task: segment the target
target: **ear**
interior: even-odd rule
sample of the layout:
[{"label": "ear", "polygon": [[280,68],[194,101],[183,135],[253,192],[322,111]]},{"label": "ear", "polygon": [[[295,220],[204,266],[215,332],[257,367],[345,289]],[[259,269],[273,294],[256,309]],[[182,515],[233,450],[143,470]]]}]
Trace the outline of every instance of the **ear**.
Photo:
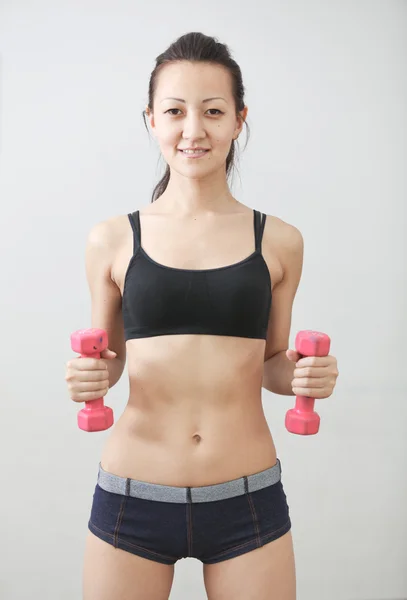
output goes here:
[{"label": "ear", "polygon": [[239,112],[239,114],[236,120],[236,128],[234,134],[234,139],[237,139],[243,128],[245,120],[246,122],[248,112],[248,108],[246,105],[243,110]]},{"label": "ear", "polygon": [[154,117],[153,113],[149,107],[147,106],[145,109],[145,113],[148,119],[150,127],[153,133],[155,132],[155,126]]}]

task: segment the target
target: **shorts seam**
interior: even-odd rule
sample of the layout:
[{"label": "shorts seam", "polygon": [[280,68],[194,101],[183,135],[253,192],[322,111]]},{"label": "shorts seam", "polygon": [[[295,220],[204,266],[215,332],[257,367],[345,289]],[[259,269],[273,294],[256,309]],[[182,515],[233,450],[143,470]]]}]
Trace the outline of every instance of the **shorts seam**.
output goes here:
[{"label": "shorts seam", "polygon": [[123,518],[125,505],[126,503],[126,497],[125,495],[122,499],[119,512],[117,519],[116,524],[114,531],[113,542],[114,540],[114,546],[117,547],[117,545],[119,537],[119,531],[121,523]]},{"label": "shorts seam", "polygon": [[251,511],[256,534],[256,540],[259,546],[261,545],[261,539],[258,520],[257,515],[251,495],[251,493],[248,493],[247,495]]},{"label": "shorts seam", "polygon": [[[122,539],[117,536],[117,541],[124,545],[140,550],[154,556],[160,557],[170,561],[177,560],[179,558],[161,554],[129,542]],[[89,524],[92,531],[92,528],[106,536],[110,538],[114,541],[115,537],[114,535],[103,530],[98,527],[89,519]]]},{"label": "shorts seam", "polygon": [[[254,542],[257,544],[259,538],[256,537],[245,543],[228,549],[216,555],[210,557],[210,560],[216,559],[220,557],[236,550],[244,548],[250,545]],[[263,541],[273,536],[283,530],[289,525],[291,525],[290,518],[283,526],[274,531],[264,535],[260,536],[260,540]]]},{"label": "shorts seam", "polygon": [[188,512],[187,523],[187,527],[189,527],[188,536],[188,555],[192,557],[193,539],[193,534],[192,513],[192,504],[188,502],[187,507]]}]

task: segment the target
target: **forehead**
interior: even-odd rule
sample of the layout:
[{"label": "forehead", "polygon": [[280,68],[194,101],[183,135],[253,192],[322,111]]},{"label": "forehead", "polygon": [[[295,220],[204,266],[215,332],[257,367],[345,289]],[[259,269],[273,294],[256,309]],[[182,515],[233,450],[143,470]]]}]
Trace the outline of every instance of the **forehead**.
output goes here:
[{"label": "forehead", "polygon": [[231,75],[226,68],[220,65],[215,65],[207,63],[194,63],[183,61],[167,64],[161,71],[158,77],[155,98],[158,101],[165,97],[170,96],[181,97],[187,99],[197,99],[201,96],[210,97],[222,96],[233,100]]}]

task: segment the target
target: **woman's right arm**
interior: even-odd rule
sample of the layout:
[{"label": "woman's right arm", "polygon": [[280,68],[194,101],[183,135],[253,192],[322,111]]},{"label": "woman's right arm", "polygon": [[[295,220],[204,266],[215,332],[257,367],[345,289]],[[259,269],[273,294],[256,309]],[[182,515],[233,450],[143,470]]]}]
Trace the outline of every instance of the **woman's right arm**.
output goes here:
[{"label": "woman's right arm", "polygon": [[109,372],[109,388],[113,387],[119,380],[123,372],[126,361],[126,351],[122,313],[122,302],[120,290],[111,277],[113,260],[117,249],[118,241],[113,229],[114,221],[103,221],[93,226],[88,235],[85,253],[85,261],[86,275],[89,287],[91,300],[91,327],[104,329],[107,333],[109,349],[116,353],[116,357],[105,361]]}]

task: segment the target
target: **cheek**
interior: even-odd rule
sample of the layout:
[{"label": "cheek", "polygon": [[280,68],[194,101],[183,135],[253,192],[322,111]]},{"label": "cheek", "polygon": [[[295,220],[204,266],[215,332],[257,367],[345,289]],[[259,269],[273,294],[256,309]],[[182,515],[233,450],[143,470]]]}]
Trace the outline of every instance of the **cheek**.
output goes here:
[{"label": "cheek", "polygon": [[174,121],[165,121],[158,117],[156,120],[155,134],[158,141],[160,145],[164,144],[166,145],[169,143],[174,141],[174,139],[179,139],[180,133],[180,126]]},{"label": "cheek", "polygon": [[228,135],[221,135],[223,136],[218,135],[215,139],[216,139],[215,146],[219,153],[223,155],[224,157],[229,153],[232,142],[232,136]]},{"label": "cheek", "polygon": [[180,136],[180,128],[173,125],[171,126],[166,126],[161,129],[157,129],[157,137],[163,144],[167,145],[175,141],[179,140]]},{"label": "cheek", "polygon": [[229,146],[232,140],[234,133],[234,129],[230,126],[226,126],[219,124],[216,127],[213,132],[213,137],[217,144]]},{"label": "cheek", "polygon": [[164,135],[161,136],[160,140],[163,147],[175,146],[177,145],[180,138],[180,137],[179,133],[166,131]]}]

